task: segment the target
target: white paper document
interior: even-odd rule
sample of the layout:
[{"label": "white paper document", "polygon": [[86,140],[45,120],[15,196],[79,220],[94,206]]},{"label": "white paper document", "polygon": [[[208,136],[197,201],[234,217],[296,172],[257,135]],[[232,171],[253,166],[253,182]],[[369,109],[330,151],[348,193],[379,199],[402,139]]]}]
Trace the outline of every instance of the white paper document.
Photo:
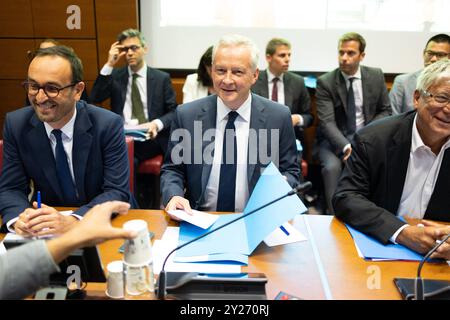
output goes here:
[{"label": "white paper document", "polygon": [[193,215],[191,215],[187,213],[183,210],[172,210],[167,212],[171,213],[170,214],[182,220],[190,223],[199,227],[203,229],[206,229],[210,227],[219,217],[219,215],[213,214],[209,214],[209,213],[196,210],[192,210]]},{"label": "white paper document", "polygon": [[[175,253],[169,257],[165,267],[165,271],[176,272],[191,272],[214,273],[241,273],[241,266],[237,264],[206,263],[178,263],[173,261]],[[179,227],[167,227],[161,239],[162,240],[155,240],[153,244],[153,270],[155,274],[159,274],[162,268],[162,264],[169,253],[178,245]]]},{"label": "white paper document", "polygon": [[282,226],[284,230],[280,227],[276,229],[269,235],[263,240],[269,247],[280,245],[297,242],[304,241],[308,239],[294,227],[290,223],[286,222]]}]

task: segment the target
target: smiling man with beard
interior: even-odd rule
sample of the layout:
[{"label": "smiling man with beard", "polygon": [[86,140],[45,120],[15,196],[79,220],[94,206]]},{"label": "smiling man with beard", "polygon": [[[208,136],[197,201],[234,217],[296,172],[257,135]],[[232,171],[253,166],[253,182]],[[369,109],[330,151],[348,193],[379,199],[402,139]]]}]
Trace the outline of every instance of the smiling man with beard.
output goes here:
[{"label": "smiling man with beard", "polygon": [[[86,84],[82,81],[83,73],[81,61],[70,48],[63,46],[55,46],[50,48],[39,49],[29,66],[28,79],[22,84],[32,105],[7,114],[4,129],[4,155],[3,166],[0,182],[0,209],[4,228],[25,236],[40,236],[52,234],[61,234],[72,228],[75,224],[91,207],[109,200],[131,201],[128,188],[129,170],[122,118],[111,112],[88,104],[79,100]],[[53,206],[68,207],[81,207],[71,215],[66,215],[57,211]],[[39,190],[41,194],[42,207],[38,208],[37,202],[29,203],[29,193],[34,201]]]}]

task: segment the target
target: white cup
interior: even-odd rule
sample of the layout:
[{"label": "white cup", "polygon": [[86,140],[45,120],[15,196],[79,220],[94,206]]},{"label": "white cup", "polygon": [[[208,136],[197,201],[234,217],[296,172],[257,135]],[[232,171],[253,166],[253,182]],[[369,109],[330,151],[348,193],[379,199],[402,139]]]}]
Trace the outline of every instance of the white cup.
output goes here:
[{"label": "white cup", "polygon": [[152,265],[135,266],[131,266],[125,263],[124,265],[125,269],[125,285],[126,295],[136,296],[137,295],[142,295],[150,292],[154,292],[154,279],[153,274]]},{"label": "white cup", "polygon": [[130,220],[123,225],[123,229],[130,231],[135,231],[138,235],[133,239],[128,239],[125,241],[124,252],[124,260],[128,265],[133,266],[138,266],[147,265],[152,263],[152,252],[148,229],[148,225],[146,221],[142,220]]},{"label": "white cup", "polygon": [[124,283],[123,262],[118,260],[111,262],[107,265],[107,274],[108,272],[106,295],[112,298],[117,299],[124,298]]}]

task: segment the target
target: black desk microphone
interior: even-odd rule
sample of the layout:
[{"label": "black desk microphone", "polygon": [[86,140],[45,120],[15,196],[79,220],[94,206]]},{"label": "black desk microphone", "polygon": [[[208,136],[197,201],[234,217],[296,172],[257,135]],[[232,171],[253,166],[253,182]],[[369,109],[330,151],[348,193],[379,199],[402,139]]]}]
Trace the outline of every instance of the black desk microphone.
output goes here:
[{"label": "black desk microphone", "polygon": [[158,280],[157,299],[164,299],[166,294],[166,272],[164,271],[166,263],[171,254],[180,249],[194,242],[231,224],[252,214],[274,203],[279,201],[284,198],[290,196],[307,191],[312,187],[312,182],[307,181],[298,185],[294,188],[284,195],[261,206],[247,213],[220,226],[185,243],[177,247],[170,252],[166,257],[163,264]]},{"label": "black desk microphone", "polygon": [[416,300],[424,300],[424,283],[422,278],[421,277],[421,271],[424,264],[431,255],[443,244],[450,238],[450,232],[443,240],[435,245],[422,259],[419,264],[418,270],[417,272],[417,276],[415,280],[415,296]]}]

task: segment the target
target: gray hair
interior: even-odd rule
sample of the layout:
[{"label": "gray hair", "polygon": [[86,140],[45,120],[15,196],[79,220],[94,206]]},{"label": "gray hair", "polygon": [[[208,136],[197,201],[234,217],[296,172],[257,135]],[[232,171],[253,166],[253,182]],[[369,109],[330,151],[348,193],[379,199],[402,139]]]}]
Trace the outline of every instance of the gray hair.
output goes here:
[{"label": "gray hair", "polygon": [[435,83],[442,78],[450,78],[450,59],[442,59],[431,64],[422,70],[417,80],[416,86],[416,90],[422,92],[430,87]]},{"label": "gray hair", "polygon": [[226,35],[221,38],[216,45],[214,45],[212,57],[213,64],[214,63],[217,51],[219,47],[223,47],[240,46],[248,48],[250,50],[251,60],[251,65],[252,71],[256,71],[259,59],[259,52],[258,48],[254,42],[250,39],[246,37],[235,34],[230,35]]},{"label": "gray hair", "polygon": [[140,31],[136,29],[129,28],[121,32],[117,37],[117,41],[120,43],[122,43],[125,39],[132,38],[136,37],[139,38],[140,42],[143,47],[146,47],[146,41],[144,37]]}]

